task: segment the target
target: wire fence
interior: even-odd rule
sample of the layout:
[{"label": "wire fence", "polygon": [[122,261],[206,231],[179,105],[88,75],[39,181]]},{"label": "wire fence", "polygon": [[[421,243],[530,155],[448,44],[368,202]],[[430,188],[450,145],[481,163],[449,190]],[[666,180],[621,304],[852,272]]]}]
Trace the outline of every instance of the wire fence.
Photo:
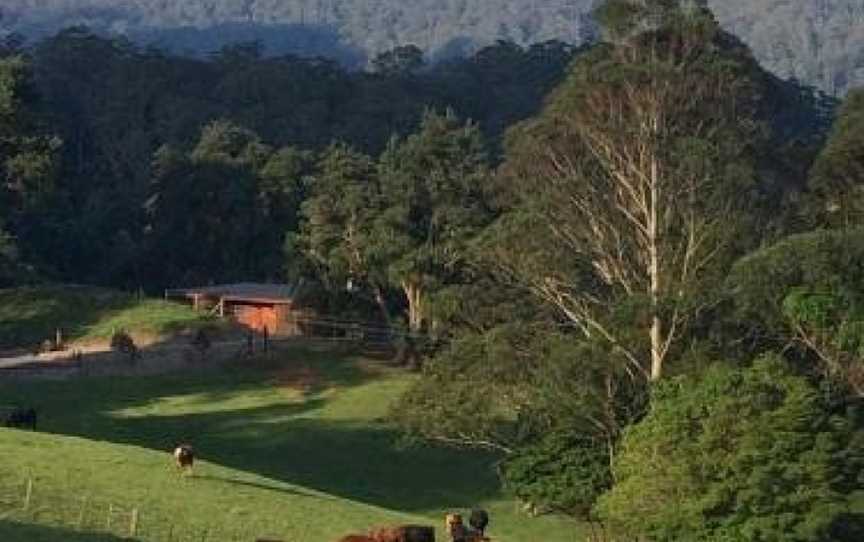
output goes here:
[{"label": "wire fence", "polygon": [[119,539],[137,540],[143,542],[252,542],[265,539],[255,535],[256,525],[252,524],[237,524],[221,523],[215,518],[205,524],[174,516],[170,518],[150,510],[132,505],[96,498],[86,492],[72,491],[61,493],[42,489],[35,478],[28,477],[15,483],[0,483],[0,520],[59,529],[78,533],[96,535],[109,535]]},{"label": "wire fence", "polygon": [[411,352],[423,353],[432,345],[441,344],[442,338],[367,321],[322,317],[295,317],[290,321],[300,327],[303,333],[292,335],[271,335],[265,332],[250,329],[245,333],[208,341],[206,351],[197,347],[192,337],[186,340],[179,338],[135,349],[135,356],[125,356],[121,351],[104,350],[84,352],[75,349],[44,356],[37,354],[0,359],[0,376],[28,378],[34,376],[56,377],[123,374],[134,368],[137,375],[158,372],[203,364],[216,365],[220,363],[252,356],[265,355],[299,346],[350,348],[361,354],[394,354],[408,345]]}]

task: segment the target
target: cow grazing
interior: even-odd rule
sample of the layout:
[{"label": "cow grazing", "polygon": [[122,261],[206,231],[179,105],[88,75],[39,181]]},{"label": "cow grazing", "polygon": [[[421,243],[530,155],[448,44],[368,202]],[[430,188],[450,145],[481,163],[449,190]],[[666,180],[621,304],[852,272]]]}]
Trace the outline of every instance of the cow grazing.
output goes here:
[{"label": "cow grazing", "polygon": [[366,535],[351,534],[344,536],[337,541],[339,542],[376,542],[374,539]]},{"label": "cow grazing", "polygon": [[461,514],[453,513],[445,515],[445,527],[446,531],[450,536],[453,542],[468,542],[468,530],[465,528]]},{"label": "cow grazing", "polygon": [[469,525],[481,536],[483,536],[490,520],[488,514],[484,509],[473,509],[469,517]]},{"label": "cow grazing", "polygon": [[469,520],[475,529],[469,529],[464,524],[461,514],[448,514],[445,518],[446,531],[450,536],[453,542],[488,542],[489,539],[483,533],[488,523],[488,515],[485,511],[479,510],[474,510]]},{"label": "cow grazing", "polygon": [[5,427],[36,430],[37,416],[36,409],[32,408],[17,408],[8,414],[5,420]]},{"label": "cow grazing", "polygon": [[187,444],[180,444],[174,449],[173,454],[177,468],[182,472],[189,474],[193,474],[193,468],[195,457],[194,451],[191,445]]},{"label": "cow grazing", "polygon": [[435,542],[434,527],[421,525],[398,525],[400,526],[385,527],[374,529],[369,533],[369,537],[376,542]]}]

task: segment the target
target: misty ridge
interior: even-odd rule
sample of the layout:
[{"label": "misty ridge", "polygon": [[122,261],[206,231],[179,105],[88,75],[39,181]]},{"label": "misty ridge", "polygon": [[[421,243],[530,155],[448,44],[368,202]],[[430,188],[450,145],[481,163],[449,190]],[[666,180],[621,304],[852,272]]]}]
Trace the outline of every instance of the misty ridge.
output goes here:
[{"label": "misty ridge", "polygon": [[[19,33],[32,40],[51,35],[63,28],[82,24],[99,33],[122,35],[141,45],[152,45],[177,53],[193,55],[210,52],[230,43],[259,41],[267,54],[290,54],[333,58],[349,68],[367,68],[372,57],[400,45],[416,44],[432,62],[471,54],[502,39],[524,45],[555,39],[577,44],[593,39],[597,30],[589,15],[595,0],[417,0],[410,2],[394,0],[5,0],[0,8],[0,34]],[[822,0],[790,2],[785,0],[708,0],[722,25],[748,43],[761,63],[780,77],[797,79],[832,95],[843,95],[850,88],[864,83],[864,3],[860,0]]]}]

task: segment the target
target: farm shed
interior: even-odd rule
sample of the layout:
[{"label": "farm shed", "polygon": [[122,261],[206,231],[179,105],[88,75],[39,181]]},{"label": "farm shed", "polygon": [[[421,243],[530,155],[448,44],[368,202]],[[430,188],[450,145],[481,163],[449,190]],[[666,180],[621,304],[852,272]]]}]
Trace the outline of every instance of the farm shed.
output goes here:
[{"label": "farm shed", "polygon": [[216,313],[221,317],[229,317],[250,328],[262,332],[266,329],[272,335],[294,336],[303,334],[303,323],[314,316],[313,310],[301,303],[302,284],[237,283],[184,289],[170,289],[165,291],[165,299],[181,299],[191,303],[196,310],[206,310]]}]

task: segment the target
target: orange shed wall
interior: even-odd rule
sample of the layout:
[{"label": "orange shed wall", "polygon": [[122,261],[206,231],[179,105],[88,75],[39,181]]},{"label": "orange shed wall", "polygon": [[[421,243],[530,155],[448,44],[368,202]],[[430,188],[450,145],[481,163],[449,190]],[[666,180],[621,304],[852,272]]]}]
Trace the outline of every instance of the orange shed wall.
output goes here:
[{"label": "orange shed wall", "polygon": [[273,334],[278,331],[280,320],[278,307],[271,305],[243,305],[239,304],[234,306],[234,311],[235,318],[238,322],[251,328],[257,331],[262,331],[266,328],[269,333]]}]

